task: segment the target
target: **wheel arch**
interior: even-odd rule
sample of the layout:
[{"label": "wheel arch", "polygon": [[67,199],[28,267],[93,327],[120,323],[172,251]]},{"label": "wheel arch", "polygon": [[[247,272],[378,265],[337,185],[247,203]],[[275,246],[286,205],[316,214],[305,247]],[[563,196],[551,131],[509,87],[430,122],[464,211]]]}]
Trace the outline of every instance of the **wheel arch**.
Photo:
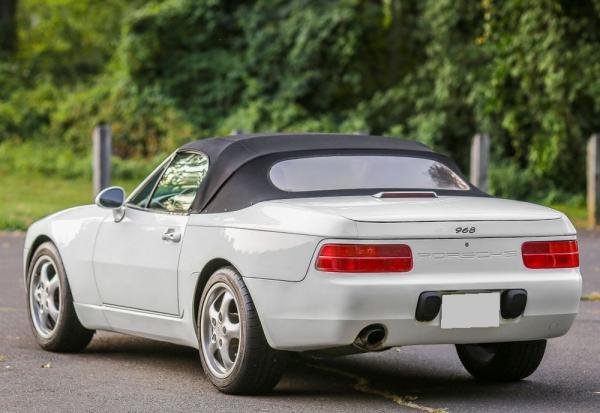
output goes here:
[{"label": "wheel arch", "polygon": [[30,247],[26,258],[24,275],[26,280],[33,256],[40,245],[46,242],[52,243],[57,249],[56,244],[48,235],[44,234],[40,234],[35,238]]},{"label": "wheel arch", "polygon": [[228,260],[223,258],[214,258],[207,262],[201,271],[197,281],[194,294],[192,312],[193,310],[193,315],[194,325],[197,325],[198,315],[198,309],[203,291],[211,275],[216,271],[221,268],[226,267],[231,267],[239,273],[238,269]]}]

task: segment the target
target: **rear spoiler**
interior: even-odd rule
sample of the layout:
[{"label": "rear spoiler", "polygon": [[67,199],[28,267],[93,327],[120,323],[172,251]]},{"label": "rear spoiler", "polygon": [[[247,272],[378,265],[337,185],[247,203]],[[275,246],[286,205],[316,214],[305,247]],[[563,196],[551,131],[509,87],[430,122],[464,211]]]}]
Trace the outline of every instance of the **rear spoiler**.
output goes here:
[{"label": "rear spoiler", "polygon": [[380,192],[371,196],[382,199],[397,198],[436,198],[438,197],[436,193],[432,191],[387,191],[383,192]]}]

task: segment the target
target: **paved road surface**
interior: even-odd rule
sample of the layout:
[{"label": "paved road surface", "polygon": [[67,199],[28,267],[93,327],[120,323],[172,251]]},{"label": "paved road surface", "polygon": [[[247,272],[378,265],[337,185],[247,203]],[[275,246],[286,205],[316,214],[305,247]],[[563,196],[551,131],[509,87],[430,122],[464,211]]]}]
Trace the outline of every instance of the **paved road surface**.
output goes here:
[{"label": "paved road surface", "polygon": [[[258,397],[235,397],[222,395],[212,388],[203,375],[196,351],[183,347],[109,333],[98,333],[84,353],[72,355],[47,353],[38,348],[31,334],[24,305],[25,290],[22,283],[20,254],[23,240],[21,235],[0,235],[0,411],[101,411],[330,411],[366,410],[373,411],[413,411],[444,408],[451,412],[482,411],[521,412],[525,411],[548,412],[561,411],[600,412],[600,302],[583,302],[578,320],[567,336],[550,341],[541,367],[528,380],[515,384],[483,385],[475,382],[463,371],[452,346],[425,346],[394,349],[382,353],[343,357],[333,360],[304,359],[294,362],[272,395]],[[600,234],[582,233],[581,240],[585,292],[600,291]]]}]

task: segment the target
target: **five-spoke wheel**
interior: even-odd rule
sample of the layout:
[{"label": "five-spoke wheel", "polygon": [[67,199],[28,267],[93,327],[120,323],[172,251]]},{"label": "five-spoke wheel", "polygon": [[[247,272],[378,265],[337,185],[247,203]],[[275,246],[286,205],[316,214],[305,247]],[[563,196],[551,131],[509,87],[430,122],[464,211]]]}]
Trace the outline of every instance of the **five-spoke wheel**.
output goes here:
[{"label": "five-spoke wheel", "polygon": [[60,296],[61,284],[56,265],[50,256],[41,256],[34,265],[30,282],[30,291],[29,300],[33,323],[39,335],[46,338],[50,336],[56,327],[59,320],[60,312]]},{"label": "five-spoke wheel", "polygon": [[213,285],[208,293],[202,309],[201,330],[201,342],[208,366],[215,376],[223,377],[230,373],[237,359],[240,341],[241,328],[237,301],[230,287],[222,281]]}]

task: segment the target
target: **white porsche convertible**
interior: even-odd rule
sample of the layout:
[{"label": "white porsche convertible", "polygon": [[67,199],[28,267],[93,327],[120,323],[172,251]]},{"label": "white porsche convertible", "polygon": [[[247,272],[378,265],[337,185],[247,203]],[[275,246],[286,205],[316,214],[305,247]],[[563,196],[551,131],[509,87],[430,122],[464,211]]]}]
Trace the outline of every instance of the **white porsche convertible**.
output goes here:
[{"label": "white porsche convertible", "polygon": [[254,393],[269,390],[278,382],[290,353],[313,351],[331,355],[388,349],[393,346],[452,343],[467,371],[480,380],[509,381],[522,379],[535,371],[544,355],[546,339],[566,334],[576,315],[582,288],[575,228],[562,213],[541,206],[490,197],[468,183],[452,161],[416,142],[369,136],[314,134],[250,135],[200,140],[184,146],[167,159],[127,198],[120,187],[107,188],[97,196],[96,204],[62,211],[32,224],[26,236],[24,263],[30,321],[39,346],[51,351],[79,351],[90,342],[95,330],[110,330],[199,348],[205,374],[219,390],[229,393]]}]

